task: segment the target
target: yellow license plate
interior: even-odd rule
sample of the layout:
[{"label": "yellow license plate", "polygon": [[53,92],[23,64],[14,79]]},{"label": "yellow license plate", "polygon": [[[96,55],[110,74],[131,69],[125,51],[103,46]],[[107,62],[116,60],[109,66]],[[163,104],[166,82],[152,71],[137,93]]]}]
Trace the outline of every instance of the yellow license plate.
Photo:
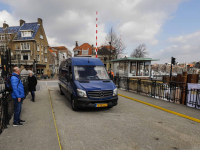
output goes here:
[{"label": "yellow license plate", "polygon": [[109,105],[106,103],[102,104],[96,104],[96,107],[107,107]]}]

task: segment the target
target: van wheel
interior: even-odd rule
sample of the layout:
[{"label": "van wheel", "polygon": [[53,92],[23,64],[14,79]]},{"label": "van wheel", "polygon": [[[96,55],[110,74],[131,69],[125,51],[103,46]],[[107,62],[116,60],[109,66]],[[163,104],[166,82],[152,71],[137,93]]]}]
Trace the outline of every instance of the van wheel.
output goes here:
[{"label": "van wheel", "polygon": [[64,95],[64,94],[61,89],[61,86],[60,88],[60,95]]},{"label": "van wheel", "polygon": [[76,102],[72,96],[71,100],[71,104],[73,112],[74,111],[78,111],[77,103]]}]

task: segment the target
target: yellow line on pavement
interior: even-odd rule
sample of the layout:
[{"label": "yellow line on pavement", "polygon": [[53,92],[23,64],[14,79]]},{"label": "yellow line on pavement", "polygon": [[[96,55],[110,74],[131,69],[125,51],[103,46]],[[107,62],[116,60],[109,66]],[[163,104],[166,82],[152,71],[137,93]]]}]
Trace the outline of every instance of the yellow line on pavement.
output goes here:
[{"label": "yellow line on pavement", "polygon": [[130,97],[120,94],[117,95],[127,98],[128,99],[129,99],[133,100],[146,105],[159,109],[165,111],[176,115],[190,120],[200,123],[200,120],[186,115],[179,113],[178,113],[174,111],[169,110],[155,105],[149,103],[136,99]]},{"label": "yellow line on pavement", "polygon": [[48,88],[49,98],[51,106],[52,113],[54,121],[56,131],[59,144],[60,150],[62,150],[61,144],[59,136],[56,122],[54,113],[53,108],[52,102],[50,94],[50,90]]}]

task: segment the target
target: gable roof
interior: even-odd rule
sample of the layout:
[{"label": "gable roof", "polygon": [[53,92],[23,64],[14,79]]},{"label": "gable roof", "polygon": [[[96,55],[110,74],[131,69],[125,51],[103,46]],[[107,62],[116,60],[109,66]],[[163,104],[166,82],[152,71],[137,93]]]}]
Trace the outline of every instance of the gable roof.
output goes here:
[{"label": "gable roof", "polygon": [[[20,28],[20,26],[7,27],[7,28],[3,29],[3,27],[0,27],[0,33],[5,33],[5,31],[9,33],[15,33],[18,32],[19,28]],[[7,30],[7,31],[6,30]]]},{"label": "gable roof", "polygon": [[[36,21],[35,23],[25,23],[21,26],[17,35],[15,39],[13,40],[25,40],[34,39],[40,26],[40,23],[39,25]],[[32,30],[33,33],[31,37],[21,37],[21,31],[23,31],[24,30]]]},{"label": "gable roof", "polygon": [[89,49],[93,47],[91,45],[87,43],[83,43],[82,45],[78,46],[77,46],[72,50],[79,50],[84,49],[85,50],[89,48]]},{"label": "gable roof", "polygon": [[[17,33],[17,34],[14,39],[15,40],[25,40],[34,39],[37,33],[40,26],[41,25],[36,22],[32,23],[25,23],[21,26],[18,26],[8,27],[4,29],[3,28],[2,26],[0,29],[0,33],[4,33],[6,29],[7,31],[8,29],[8,33]],[[25,31],[23,30],[29,30],[30,32],[30,29],[33,33],[31,37],[21,37],[21,31]]]},{"label": "gable roof", "polygon": [[60,46],[56,47],[51,47],[59,51],[65,50],[69,50],[64,46]]}]

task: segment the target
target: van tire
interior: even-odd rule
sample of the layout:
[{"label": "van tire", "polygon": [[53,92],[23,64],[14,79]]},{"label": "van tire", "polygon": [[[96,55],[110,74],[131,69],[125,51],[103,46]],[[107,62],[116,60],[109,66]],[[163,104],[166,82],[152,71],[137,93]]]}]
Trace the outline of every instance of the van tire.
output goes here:
[{"label": "van tire", "polygon": [[60,95],[64,95],[64,94],[61,89],[61,85],[60,87]]},{"label": "van tire", "polygon": [[78,111],[77,103],[76,102],[74,98],[73,99],[73,95],[71,98],[71,102],[72,110],[74,111]]}]

